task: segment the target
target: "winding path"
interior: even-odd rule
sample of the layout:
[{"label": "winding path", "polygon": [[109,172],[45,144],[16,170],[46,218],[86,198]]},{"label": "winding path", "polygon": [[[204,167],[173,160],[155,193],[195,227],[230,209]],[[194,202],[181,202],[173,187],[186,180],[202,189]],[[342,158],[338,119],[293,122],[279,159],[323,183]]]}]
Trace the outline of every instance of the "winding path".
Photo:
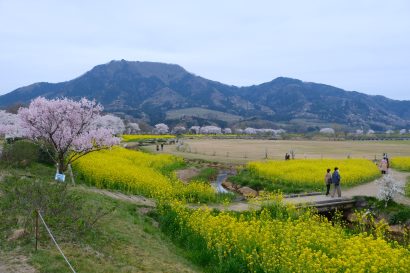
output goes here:
[{"label": "winding path", "polygon": [[[300,205],[308,203],[327,203],[346,202],[350,200],[355,196],[364,196],[377,197],[380,188],[380,179],[348,189],[342,190],[342,198],[326,196],[322,194],[284,198],[284,202],[289,204]],[[140,196],[128,195],[118,192],[114,192],[107,190],[80,186],[85,190],[105,195],[115,199],[121,200],[144,206],[151,207],[155,206],[154,200]],[[251,210],[257,210],[261,208],[261,202],[235,201],[227,205],[219,204],[207,204],[208,207],[223,210],[234,211],[239,212]],[[218,175],[216,181],[211,184],[218,193],[230,193],[222,185],[228,176],[227,171],[221,171]],[[398,184],[405,185],[408,176],[410,176],[410,173],[401,172],[393,170],[390,170],[390,174]],[[401,204],[410,205],[410,198],[398,194],[394,197],[394,201]],[[201,207],[201,205],[192,205],[189,207],[196,208]]]},{"label": "winding path", "polygon": [[[348,189],[342,190],[342,198],[346,199],[352,198],[355,196],[362,196],[377,197],[379,191],[381,187],[380,182],[381,178],[374,181],[364,184],[353,187]],[[329,196],[321,195],[315,195],[313,196],[308,196],[292,198],[285,198],[284,202],[296,204],[321,202],[328,200],[336,199]],[[389,170],[389,174],[399,185],[404,186],[410,173],[401,172],[394,170]],[[396,194],[393,198],[395,202],[407,205],[410,205],[410,198],[407,197],[401,194]]]},{"label": "winding path", "polygon": [[[381,187],[379,183],[380,179],[375,180],[375,181],[361,185],[345,190],[342,194],[347,197],[360,196],[365,196],[376,197]],[[388,174],[395,180],[397,184],[404,187],[407,181],[407,177],[410,176],[410,173],[402,172],[390,169]],[[396,194],[393,198],[395,202],[407,205],[410,205],[410,198],[407,197],[401,194]]]},{"label": "winding path", "polygon": [[[339,202],[342,203],[347,202],[355,196],[362,196],[377,197],[379,191],[381,186],[379,182],[381,178],[374,181],[354,187],[342,191],[342,197],[337,197],[325,196],[324,194],[320,194],[283,198],[285,203],[296,205],[322,203],[320,204],[330,203],[335,203]],[[252,202],[240,201],[238,202],[234,202],[228,205],[208,205],[208,206],[222,210],[227,210],[240,212],[254,209],[258,209],[262,206],[260,202]],[[397,170],[389,170],[389,173],[399,185],[404,186],[410,173],[395,171]],[[410,205],[410,198],[407,197],[401,194],[396,194],[393,199],[398,203]],[[225,173],[221,173],[218,177],[216,184],[218,186],[216,191],[220,192],[219,187],[223,188],[221,184],[228,175]]]}]

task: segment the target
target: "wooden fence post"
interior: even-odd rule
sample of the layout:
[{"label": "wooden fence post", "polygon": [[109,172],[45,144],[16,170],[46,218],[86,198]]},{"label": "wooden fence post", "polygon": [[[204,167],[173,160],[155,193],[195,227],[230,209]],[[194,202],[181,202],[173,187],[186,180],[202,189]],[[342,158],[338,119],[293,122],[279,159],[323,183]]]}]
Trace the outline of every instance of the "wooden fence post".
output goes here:
[{"label": "wooden fence post", "polygon": [[68,168],[71,179],[72,184],[75,185],[75,182],[73,173],[72,169],[71,164],[68,164]]},{"label": "wooden fence post", "polygon": [[35,212],[36,217],[35,224],[35,251],[39,250],[38,249],[38,245],[39,229],[39,216],[37,208]]}]

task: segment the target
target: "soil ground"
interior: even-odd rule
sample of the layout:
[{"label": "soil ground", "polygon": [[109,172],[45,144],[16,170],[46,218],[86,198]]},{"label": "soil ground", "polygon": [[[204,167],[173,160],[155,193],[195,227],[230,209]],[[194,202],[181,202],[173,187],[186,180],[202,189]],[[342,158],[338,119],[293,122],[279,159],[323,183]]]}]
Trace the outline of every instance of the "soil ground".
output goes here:
[{"label": "soil ground", "polygon": [[[312,158],[346,158],[349,156],[353,158],[365,158],[372,159],[376,158],[380,159],[383,153],[388,153],[389,157],[400,156],[410,156],[410,141],[318,141],[302,140],[298,141],[294,140],[258,140],[236,139],[185,139],[184,142],[186,152],[177,151],[176,145],[165,145],[163,153],[170,153],[190,159],[196,158],[211,161],[239,164],[254,160],[264,160],[268,155],[268,159],[284,159],[285,153],[294,150],[297,159]],[[155,152],[155,146],[146,146],[145,148],[151,152]]]},{"label": "soil ground", "polygon": [[196,176],[200,173],[200,169],[192,167],[191,168],[178,170],[176,172],[177,177],[182,181],[187,183],[192,178]]},{"label": "soil ground", "polygon": [[38,271],[28,263],[28,258],[25,256],[21,254],[12,252],[13,253],[1,253],[0,251],[0,273],[35,273]]}]

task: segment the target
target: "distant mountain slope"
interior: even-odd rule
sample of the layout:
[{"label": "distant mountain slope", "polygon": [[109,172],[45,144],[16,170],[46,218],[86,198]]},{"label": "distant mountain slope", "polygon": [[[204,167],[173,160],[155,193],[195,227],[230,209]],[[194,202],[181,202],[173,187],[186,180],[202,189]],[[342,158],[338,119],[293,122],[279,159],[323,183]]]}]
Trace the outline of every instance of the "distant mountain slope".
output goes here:
[{"label": "distant mountain slope", "polygon": [[[132,62],[121,60],[97,66],[76,79],[60,83],[37,83],[17,89],[0,97],[0,108],[19,103],[27,104],[30,100],[38,96],[44,96],[48,98],[67,97],[77,99],[84,97],[95,99],[104,105],[106,111],[120,113],[140,119],[152,124],[166,120],[170,123],[186,123],[187,125],[216,123],[225,126],[231,125],[239,120],[243,124],[266,124],[292,124],[297,127],[331,124],[335,123],[355,128],[365,127],[379,130],[392,127],[410,127],[410,101],[398,101],[379,96],[371,96],[356,92],[350,92],[327,85],[305,82],[299,80],[281,77],[263,84],[240,88],[205,79],[190,73],[178,65],[148,62]],[[216,111],[207,116],[199,108]],[[220,115],[221,111],[227,115]]]}]

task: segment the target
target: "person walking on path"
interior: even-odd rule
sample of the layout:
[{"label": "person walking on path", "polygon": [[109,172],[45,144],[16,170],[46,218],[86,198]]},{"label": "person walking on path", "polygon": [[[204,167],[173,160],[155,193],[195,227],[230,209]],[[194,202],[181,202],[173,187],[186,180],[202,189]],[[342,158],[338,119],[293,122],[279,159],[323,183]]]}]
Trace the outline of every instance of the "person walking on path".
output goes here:
[{"label": "person walking on path", "polygon": [[164,145],[164,143],[161,143],[161,151],[163,151]]},{"label": "person walking on path", "polygon": [[334,186],[333,192],[331,196],[331,197],[335,197],[334,196],[337,190],[338,196],[339,197],[341,197],[341,192],[340,183],[341,177],[339,173],[338,167],[335,167],[332,176],[332,183]]},{"label": "person walking on path", "polygon": [[386,158],[384,158],[380,161],[379,168],[382,174],[386,174],[388,170],[388,160],[387,162]]},{"label": "person walking on path", "polygon": [[389,160],[387,153],[384,153],[383,156],[383,160],[384,158],[387,162],[387,168],[389,168],[390,167]]},{"label": "person walking on path", "polygon": [[327,168],[327,172],[325,176],[326,192],[326,196],[330,195],[329,194],[330,188],[332,181],[332,175],[330,171],[332,170],[328,169]]}]

